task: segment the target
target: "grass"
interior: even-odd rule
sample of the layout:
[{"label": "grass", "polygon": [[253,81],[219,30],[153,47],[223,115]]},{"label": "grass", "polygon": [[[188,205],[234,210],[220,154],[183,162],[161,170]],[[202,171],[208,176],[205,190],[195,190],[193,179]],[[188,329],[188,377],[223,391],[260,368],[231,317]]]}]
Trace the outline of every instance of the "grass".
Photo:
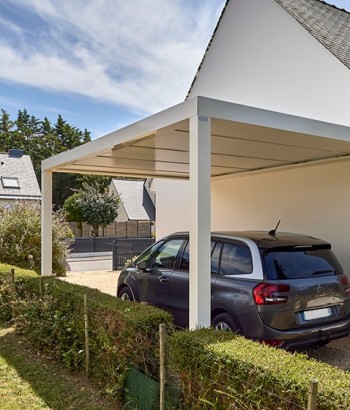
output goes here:
[{"label": "grass", "polygon": [[12,327],[0,323],[0,403],[1,410],[21,410],[25,409],[36,410],[50,409],[55,410],[98,410],[121,409],[119,403],[103,394],[98,388],[86,379],[84,375],[71,373],[66,370],[58,363],[47,357],[40,355],[28,345],[24,339],[16,333]]}]

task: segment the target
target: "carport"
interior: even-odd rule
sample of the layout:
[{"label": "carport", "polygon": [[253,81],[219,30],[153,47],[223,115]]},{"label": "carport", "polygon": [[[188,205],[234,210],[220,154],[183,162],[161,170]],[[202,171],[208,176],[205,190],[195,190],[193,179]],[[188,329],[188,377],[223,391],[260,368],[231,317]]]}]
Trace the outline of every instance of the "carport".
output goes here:
[{"label": "carport", "polygon": [[59,172],[117,176],[190,179],[191,196],[190,257],[190,328],[210,326],[210,227],[211,179],[227,178],[235,174],[259,173],[314,164],[326,164],[336,161],[348,160],[350,156],[350,128],[343,126],[202,97],[196,97],[138,122],[81,146],[47,159],[42,164],[42,275],[52,275],[52,172]]}]

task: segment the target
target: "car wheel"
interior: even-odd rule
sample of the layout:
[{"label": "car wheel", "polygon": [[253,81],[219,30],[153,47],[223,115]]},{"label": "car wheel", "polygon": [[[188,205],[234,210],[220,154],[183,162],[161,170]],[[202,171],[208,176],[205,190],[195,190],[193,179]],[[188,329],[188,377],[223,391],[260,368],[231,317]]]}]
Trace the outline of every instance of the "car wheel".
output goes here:
[{"label": "car wheel", "polygon": [[212,326],[213,326],[215,330],[222,331],[228,331],[236,333],[239,331],[239,327],[228,313],[223,313],[216,315],[212,322]]},{"label": "car wheel", "polygon": [[122,300],[127,301],[134,301],[133,295],[128,287],[123,287],[119,292],[119,293],[118,297]]}]

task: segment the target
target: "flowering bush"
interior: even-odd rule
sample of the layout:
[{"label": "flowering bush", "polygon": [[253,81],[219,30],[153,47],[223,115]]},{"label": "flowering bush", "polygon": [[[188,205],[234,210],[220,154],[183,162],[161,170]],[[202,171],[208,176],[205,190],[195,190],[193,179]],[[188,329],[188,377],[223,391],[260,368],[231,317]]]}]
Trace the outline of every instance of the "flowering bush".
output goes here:
[{"label": "flowering bush", "polygon": [[[30,268],[40,272],[41,258],[41,209],[39,205],[34,205],[27,202],[18,201],[9,207],[0,204],[0,262],[7,263],[26,268]],[[72,231],[66,222],[62,211],[54,212],[53,219],[53,270],[55,274],[65,274],[66,254],[73,237]]]}]

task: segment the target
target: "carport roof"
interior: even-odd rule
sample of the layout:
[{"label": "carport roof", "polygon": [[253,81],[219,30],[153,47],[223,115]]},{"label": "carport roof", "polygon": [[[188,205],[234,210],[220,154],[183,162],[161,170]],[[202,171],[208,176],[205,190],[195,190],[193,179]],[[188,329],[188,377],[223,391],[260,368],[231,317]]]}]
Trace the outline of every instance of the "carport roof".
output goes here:
[{"label": "carport roof", "polygon": [[76,148],[59,154],[44,161],[41,168],[45,171],[94,174],[101,175],[142,177],[159,177],[187,179],[189,175],[189,118],[197,116],[204,121],[211,117],[211,177],[218,178],[250,172],[260,172],[267,170],[337,159],[347,159],[350,155],[350,128],[343,126],[251,107],[216,100],[204,97],[196,97],[180,104]]}]

